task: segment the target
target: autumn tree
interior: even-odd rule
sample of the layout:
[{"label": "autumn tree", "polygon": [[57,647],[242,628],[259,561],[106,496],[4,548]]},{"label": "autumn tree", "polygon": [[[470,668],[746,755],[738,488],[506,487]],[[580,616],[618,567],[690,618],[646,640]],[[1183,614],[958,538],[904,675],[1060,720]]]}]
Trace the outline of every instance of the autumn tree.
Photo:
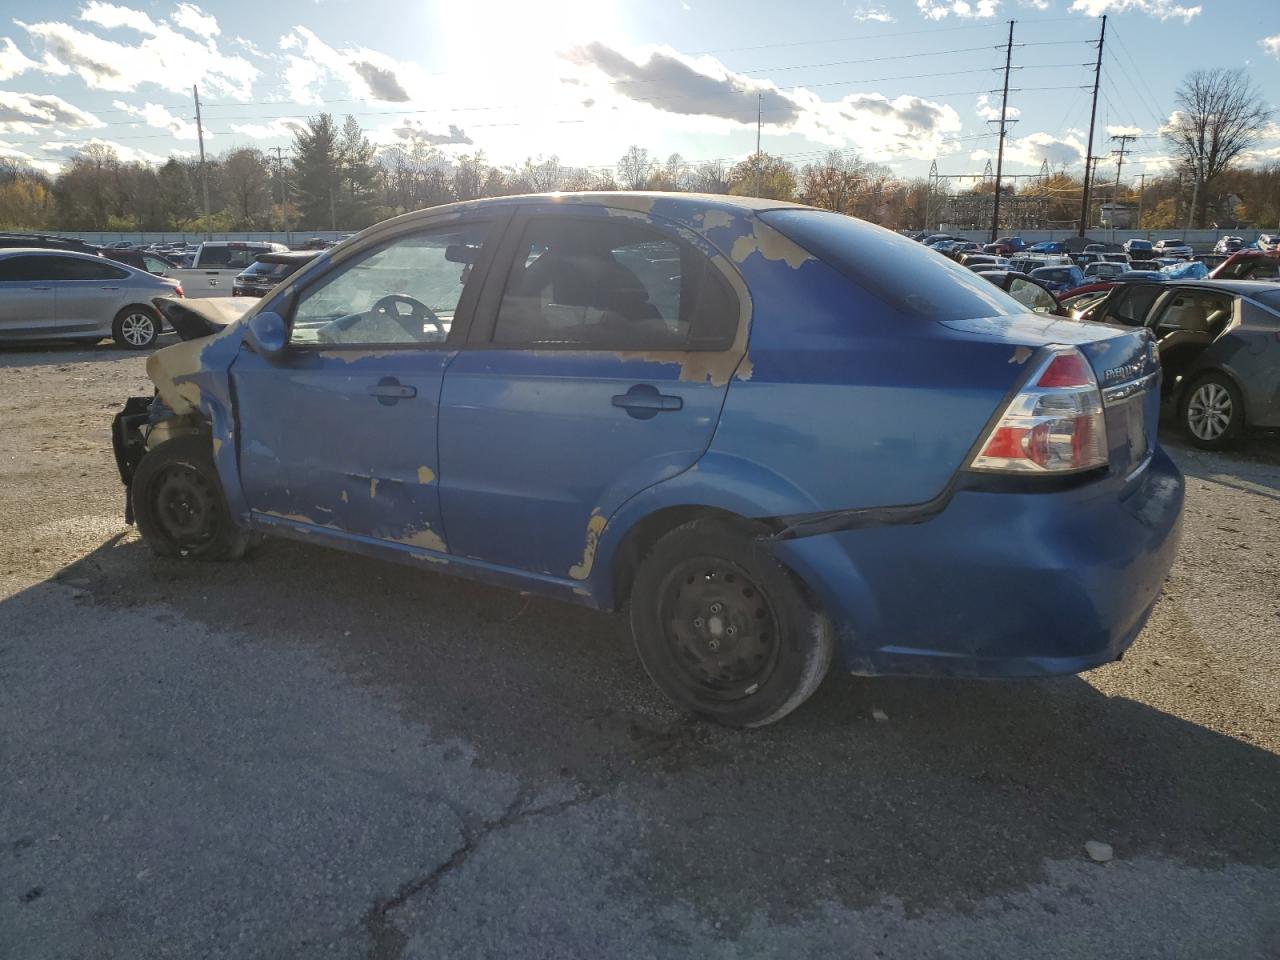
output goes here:
[{"label": "autumn tree", "polygon": [[783,158],[765,153],[755,154],[735,165],[730,172],[730,194],[741,196],[758,196],[779,200],[792,200],[796,195],[797,182],[795,168]]},{"label": "autumn tree", "polygon": [[1179,88],[1175,97],[1176,108],[1162,132],[1180,162],[1189,172],[1193,181],[1195,220],[1200,227],[1204,226],[1212,188],[1220,176],[1249,148],[1258,142],[1272,112],[1258,89],[1243,69],[1215,68],[1191,72]]}]

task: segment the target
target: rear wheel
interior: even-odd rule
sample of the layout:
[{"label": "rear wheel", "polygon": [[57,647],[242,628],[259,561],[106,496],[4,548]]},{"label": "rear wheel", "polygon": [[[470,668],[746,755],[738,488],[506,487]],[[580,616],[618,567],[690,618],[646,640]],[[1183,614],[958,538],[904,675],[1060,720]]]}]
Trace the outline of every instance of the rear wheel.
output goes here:
[{"label": "rear wheel", "polygon": [[731,726],[762,726],[782,718],[808,699],[828,671],[832,653],[832,631],[828,620],[808,597],[799,581],[759,545],[750,529],[725,520],[707,519],[689,522],[669,532],[656,543],[639,567],[631,592],[631,622],[638,653],[650,677],[664,694],[681,706]]},{"label": "rear wheel", "polygon": [[115,318],[112,329],[113,338],[118,345],[126,349],[139,350],[148,349],[154,345],[159,336],[161,323],[158,315],[148,307],[134,305],[124,308]]},{"label": "rear wheel", "polygon": [[147,452],[139,463],[131,485],[131,499],[139,530],[147,544],[161,557],[215,560],[234,560],[243,556],[251,541],[251,533],[234,526],[211,455],[209,437],[202,435],[176,437]]},{"label": "rear wheel", "polygon": [[1227,377],[1217,372],[1197,379],[1183,393],[1179,408],[1181,425],[1188,440],[1193,444],[1204,449],[1223,449],[1235,441],[1243,430],[1244,420],[1243,399],[1234,383]]}]

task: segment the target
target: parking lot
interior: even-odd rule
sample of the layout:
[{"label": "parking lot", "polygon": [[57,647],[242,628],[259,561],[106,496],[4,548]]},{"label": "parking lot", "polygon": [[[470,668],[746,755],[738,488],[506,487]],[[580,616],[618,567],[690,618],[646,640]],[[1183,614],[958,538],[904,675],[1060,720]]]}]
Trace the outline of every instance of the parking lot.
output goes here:
[{"label": "parking lot", "polygon": [[[1182,551],[1151,622],[1124,661],[1075,678],[1005,683],[854,678],[833,674],[810,703],[776,726],[745,733],[687,719],[662,700],[644,676],[621,618],[292,542],[269,542],[239,565],[182,564],[155,559],[123,521],[123,492],[110,453],[109,420],[125,396],[151,392],[141,357],[104,344],[96,348],[0,352],[0,770],[0,957],[795,957],[1280,958],[1280,443],[1267,439],[1225,456],[1169,443],[1188,480]],[[1085,854],[1087,840],[1110,844],[1114,858],[1101,864]]]}]

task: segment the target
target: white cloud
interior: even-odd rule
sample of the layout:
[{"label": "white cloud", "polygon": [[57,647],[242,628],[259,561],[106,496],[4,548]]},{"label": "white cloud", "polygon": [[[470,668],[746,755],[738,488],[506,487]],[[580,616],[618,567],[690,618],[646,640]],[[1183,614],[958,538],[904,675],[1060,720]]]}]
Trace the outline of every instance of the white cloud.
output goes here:
[{"label": "white cloud", "polygon": [[896,18],[883,7],[866,6],[857,8],[853,11],[852,15],[855,20],[866,22],[880,22],[884,23],[895,22]]},{"label": "white cloud", "polygon": [[1176,0],[1073,0],[1070,11],[1084,13],[1090,16],[1099,16],[1105,13],[1141,12],[1163,20],[1180,17],[1186,23],[1202,12],[1202,5],[1186,5]]},{"label": "white cloud", "polygon": [[[116,142],[95,137],[85,141],[53,141],[42,144],[40,149],[46,154],[69,160],[89,146],[102,146],[113,150],[123,162],[139,162],[157,165],[164,163],[168,158],[148,151]],[[186,155],[175,151],[174,155]]]},{"label": "white cloud", "polygon": [[1085,146],[1079,139],[1072,135],[1062,138],[1043,132],[1036,132],[1021,138],[1016,138],[1007,142],[1005,156],[1014,162],[1038,168],[1046,159],[1051,167],[1056,167],[1081,163],[1085,154]]},{"label": "white cloud", "polygon": [[996,15],[1001,0],[916,0],[919,11],[926,19],[939,20],[952,15],[964,19],[990,18]]},{"label": "white cloud", "polygon": [[0,158],[17,161],[22,164],[49,174],[55,174],[60,170],[62,165],[59,161],[41,158],[35,156],[25,150],[19,145],[0,140]]},{"label": "white cloud", "polygon": [[1142,128],[1138,126],[1114,125],[1108,125],[1105,130],[1109,136],[1119,136],[1123,135],[1134,136],[1141,136],[1143,132]]},{"label": "white cloud", "polygon": [[1266,53],[1273,56],[1280,57],[1280,33],[1273,36],[1265,37],[1259,41],[1259,45],[1263,48]]},{"label": "white cloud", "polygon": [[[975,109],[978,116],[987,121],[999,121],[1001,114],[1000,106],[994,103],[988,94],[982,94],[977,101]],[[1006,120],[1012,120],[1021,116],[1021,110],[1013,105],[1006,108]]]},{"label": "white cloud", "polygon": [[12,39],[6,37],[2,39],[3,46],[0,50],[0,80],[7,80],[27,71],[40,67],[37,62],[29,58],[18,49]]},{"label": "white cloud", "polygon": [[363,97],[388,102],[405,102],[411,99],[410,89],[421,89],[420,77],[415,66],[400,63],[378,51],[356,46],[338,49],[324,42],[311,30],[302,26],[296,26],[280,40],[280,49],[287,51],[286,81],[293,99],[303,102],[318,101],[322,82],[331,78],[343,83],[347,90]]},{"label": "white cloud", "polygon": [[30,134],[43,132],[47,133],[49,128],[60,126],[75,129],[98,127],[104,125],[96,116],[73,105],[59,97],[52,95],[0,91],[0,132]]},{"label": "white cloud", "polygon": [[273,118],[265,123],[231,123],[232,132],[255,139],[275,139],[291,137],[297,130],[303,129],[306,125],[302,119],[298,118],[288,117],[284,118]]},{"label": "white cloud", "polygon": [[108,29],[124,28],[141,35],[141,39],[109,39],[66,22],[16,23],[44,47],[40,71],[61,76],[74,71],[90,88],[128,93],[148,83],[173,92],[188,93],[193,82],[208,91],[247,100],[259,70],[243,57],[222,51],[212,38],[198,39],[163,20],[156,22],[144,13],[93,0],[80,12],[82,21]]},{"label": "white cloud", "polygon": [[1048,10],[1051,6],[1049,0],[1019,0],[1019,5],[1025,7],[1037,10],[1042,12]]},{"label": "white cloud", "polygon": [[179,3],[173,15],[173,21],[175,25],[195,35],[208,38],[219,35],[221,31],[215,17],[206,13],[196,5],[184,2]]},{"label": "white cloud", "polygon": [[995,153],[984,149],[978,149],[969,154],[970,160],[977,162],[983,162],[996,159]]},{"label": "white cloud", "polygon": [[[196,124],[192,121],[174,114],[162,105],[149,102],[140,108],[116,99],[113,103],[113,107],[130,115],[140,119],[147,125],[158,129],[165,130],[177,139],[196,140],[198,136]],[[204,135],[207,140],[216,135],[206,129]]]}]

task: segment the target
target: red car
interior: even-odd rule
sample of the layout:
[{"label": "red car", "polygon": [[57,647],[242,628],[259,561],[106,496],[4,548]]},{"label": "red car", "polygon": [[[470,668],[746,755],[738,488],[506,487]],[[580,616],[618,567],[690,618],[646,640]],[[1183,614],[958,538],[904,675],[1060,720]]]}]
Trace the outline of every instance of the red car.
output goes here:
[{"label": "red car", "polygon": [[1209,279],[1218,280],[1274,280],[1280,277],[1280,251],[1266,251],[1249,249],[1237,251],[1214,269],[1209,275]]}]

